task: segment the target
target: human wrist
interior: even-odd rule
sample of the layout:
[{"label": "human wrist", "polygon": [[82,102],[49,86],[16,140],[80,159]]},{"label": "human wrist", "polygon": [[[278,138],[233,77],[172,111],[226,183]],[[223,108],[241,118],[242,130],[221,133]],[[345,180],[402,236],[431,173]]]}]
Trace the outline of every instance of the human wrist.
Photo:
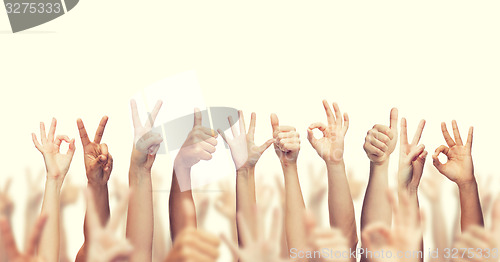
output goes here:
[{"label": "human wrist", "polygon": [[49,188],[54,188],[59,190],[59,191],[61,190],[64,179],[64,177],[62,177],[59,175],[52,173],[48,173],[46,183],[46,189]]},{"label": "human wrist", "polygon": [[456,183],[460,192],[464,192],[477,191],[477,183],[475,179],[473,177],[472,179],[463,181],[457,181]]}]

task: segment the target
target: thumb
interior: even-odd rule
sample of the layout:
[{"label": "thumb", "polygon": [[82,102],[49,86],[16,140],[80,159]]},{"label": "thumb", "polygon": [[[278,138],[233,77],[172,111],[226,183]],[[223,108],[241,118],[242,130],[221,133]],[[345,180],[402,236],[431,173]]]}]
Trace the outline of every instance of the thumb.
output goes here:
[{"label": "thumb", "polygon": [[199,108],[195,108],[194,111],[194,123],[193,127],[200,126],[201,126],[202,122],[202,115]]},{"label": "thumb", "polygon": [[398,109],[396,108],[392,108],[390,114],[390,128],[393,129],[393,128],[397,130],[398,116]]},{"label": "thumb", "polygon": [[261,154],[275,142],[275,139],[271,139],[267,140],[264,144],[259,147],[259,150]]},{"label": "thumb", "polygon": [[276,114],[272,113],[274,114],[271,114],[271,124],[273,131],[274,134],[274,131],[278,128],[279,124],[279,120]]}]

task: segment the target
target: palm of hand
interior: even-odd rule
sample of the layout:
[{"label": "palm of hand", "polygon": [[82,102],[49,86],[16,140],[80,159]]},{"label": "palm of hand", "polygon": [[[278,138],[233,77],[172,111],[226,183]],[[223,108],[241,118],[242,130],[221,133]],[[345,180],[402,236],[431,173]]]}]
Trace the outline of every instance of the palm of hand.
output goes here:
[{"label": "palm of hand", "polygon": [[[87,171],[87,178],[89,182],[97,184],[106,184],[109,179],[110,172],[105,172],[108,174],[105,174],[104,169],[105,165],[94,165],[93,163],[99,162],[99,156],[103,154],[100,145],[94,142],[92,142],[86,146],[85,145],[84,152],[84,159],[85,167]],[[106,162],[103,163],[106,164]]]},{"label": "palm of hand", "polygon": [[473,163],[472,158],[469,147],[456,145],[449,149],[448,156],[448,160],[444,165],[443,163],[442,171],[445,176],[452,181],[457,182],[468,181],[473,178]]},{"label": "palm of hand", "polygon": [[344,149],[344,138],[345,134],[343,132],[342,127],[335,125],[329,125],[325,131],[325,136],[317,140],[317,144],[316,149],[320,157],[327,161],[334,161],[342,157]]},{"label": "palm of hand", "polygon": [[48,174],[60,174],[65,176],[69,169],[72,159],[72,155],[59,153],[59,146],[51,142],[50,143],[46,143],[42,145],[42,153],[47,164],[47,170]]}]

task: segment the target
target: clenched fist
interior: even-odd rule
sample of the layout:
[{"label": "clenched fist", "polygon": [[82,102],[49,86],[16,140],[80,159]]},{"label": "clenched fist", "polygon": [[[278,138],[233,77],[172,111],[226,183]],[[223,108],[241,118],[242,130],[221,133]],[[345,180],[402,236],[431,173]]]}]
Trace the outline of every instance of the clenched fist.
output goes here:
[{"label": "clenched fist", "polygon": [[394,150],[397,143],[397,136],[398,132],[397,128],[398,116],[398,111],[396,108],[392,108],[390,115],[390,127],[383,125],[377,124],[370,130],[369,130],[365,139],[364,149],[368,157],[372,163],[377,164],[383,164],[388,160],[390,155]]}]

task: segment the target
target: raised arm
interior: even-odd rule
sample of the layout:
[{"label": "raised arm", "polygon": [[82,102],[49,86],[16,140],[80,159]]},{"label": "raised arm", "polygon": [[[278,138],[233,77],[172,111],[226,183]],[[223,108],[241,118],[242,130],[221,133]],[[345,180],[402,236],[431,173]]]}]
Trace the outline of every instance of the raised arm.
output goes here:
[{"label": "raised arm", "polygon": [[297,168],[297,160],[300,148],[300,143],[299,134],[294,127],[286,126],[280,126],[278,118],[275,114],[271,114],[271,123],[273,131],[273,137],[275,141],[274,145],[275,151],[280,160],[284,175],[286,200],[285,205],[285,225],[288,248],[304,248],[306,245],[305,234],[305,230],[303,226],[303,215],[305,211],[305,206],[299,180]]},{"label": "raised arm", "polygon": [[[473,127],[470,127],[467,140],[465,145],[463,144],[456,121],[453,119],[452,124],[455,141],[451,137],[444,122],[441,125],[442,132],[448,147],[443,145],[439,146],[436,150],[433,156],[433,162],[438,171],[452,181],[456,183],[459,189],[461,212],[461,226],[462,232],[472,225],[484,225],[483,218],[476,180],[474,174],[473,162],[471,153],[473,136]],[[440,153],[446,155],[448,160],[445,164],[441,163],[438,157]]]},{"label": "raised arm", "polygon": [[134,129],[134,142],[131,157],[129,173],[129,184],[131,192],[128,209],[126,234],[134,248],[130,261],[135,262],[152,261],[152,247],[154,224],[154,218],[152,196],[152,191],[151,170],[158,150],[163,139],[161,135],[152,131],[156,117],[161,107],[162,102],[158,100],[145,125],[142,125],[138,112],[135,100],[131,100],[132,117]]},{"label": "raised arm", "polygon": [[[75,150],[75,139],[70,140],[68,136],[61,135],[55,136],[57,121],[53,118],[48,134],[46,135],[44,123],[40,122],[41,143],[37,140],[36,135],[32,132],[32,138],[35,146],[43,155],[47,172],[47,176],[41,214],[47,217],[47,221],[41,237],[40,244],[38,248],[40,257],[47,261],[58,261],[59,257],[60,239],[60,194],[62,185],[71,163]],[[63,141],[69,143],[69,148],[66,154],[60,154],[60,146]]]},{"label": "raised arm", "polygon": [[390,126],[376,124],[368,133],[365,139],[364,149],[370,161],[370,172],[369,179],[364,199],[361,217],[361,231],[369,224],[376,222],[380,222],[389,226],[391,225],[391,207],[385,194],[388,188],[388,175],[389,159],[397,144],[397,135],[398,109],[392,108],[390,115]]},{"label": "raised arm", "polygon": [[[256,118],[255,113],[252,113],[248,133],[246,133],[246,128],[243,113],[240,109],[239,114],[239,131],[237,130],[231,117],[228,117],[229,124],[231,127],[233,139],[227,138],[223,131],[219,129],[218,132],[223,138],[225,142],[229,145],[236,170],[236,211],[242,215],[242,216],[249,217],[253,211],[252,208],[256,203],[255,188],[255,167],[260,157],[267,148],[273,143],[273,139],[268,140],[262,146],[257,146],[254,141]],[[242,238],[239,229],[238,231],[239,245],[241,246],[245,245]],[[255,236],[256,232],[255,223],[250,223],[251,231]]]},{"label": "raised arm", "polygon": [[[195,109],[193,128],[186,139],[183,145],[180,149],[174,162],[171,191],[169,202],[170,228],[172,241],[175,242],[177,235],[187,227],[197,227],[196,216],[193,217],[194,221],[190,219],[186,212],[196,212],[191,187],[191,168],[197,163],[202,160],[210,160],[216,149],[217,141],[217,133],[210,129],[202,126],[202,115],[199,109]],[[186,209],[182,207],[184,202],[190,203]]]},{"label": "raised arm", "polygon": [[[407,122],[405,118],[401,118],[400,151],[398,173],[398,194],[400,199],[407,197],[409,206],[404,208],[410,208],[414,209],[413,213],[419,213],[418,188],[422,175],[427,153],[424,145],[418,145],[425,125],[425,120],[421,120],[411,143],[408,142],[407,131]],[[411,250],[414,251],[418,251],[422,252],[423,248],[423,237],[421,234],[414,236],[416,240],[420,238],[421,244],[418,250]]]},{"label": "raised arm", "polygon": [[[328,198],[330,222],[330,226],[340,229],[345,236],[348,242],[348,246],[354,249],[358,243],[354,208],[346,173],[343,157],[344,149],[344,138],[347,132],[349,125],[349,119],[347,113],[344,113],[343,117],[337,104],[333,103],[335,114],[332,111],[326,100],[323,100],[323,105],[326,113],[328,124],[326,125],[320,122],[311,124],[308,129],[308,139],[313,147],[319,155],[326,163],[328,176]],[[317,128],[323,133],[323,137],[319,139],[315,138],[312,130]]]},{"label": "raised arm", "polygon": [[[97,215],[102,226],[105,225],[109,219],[110,213],[109,206],[108,183],[113,166],[113,158],[109,153],[107,145],[101,142],[108,119],[105,115],[101,120],[96,132],[94,139],[91,143],[82,120],[78,118],[77,124],[84,152],[84,161],[87,179],[87,189],[93,193]],[[79,262],[85,262],[87,255],[87,243],[88,233],[87,224],[85,218],[84,229],[85,241],[77,256],[76,261]]]}]

